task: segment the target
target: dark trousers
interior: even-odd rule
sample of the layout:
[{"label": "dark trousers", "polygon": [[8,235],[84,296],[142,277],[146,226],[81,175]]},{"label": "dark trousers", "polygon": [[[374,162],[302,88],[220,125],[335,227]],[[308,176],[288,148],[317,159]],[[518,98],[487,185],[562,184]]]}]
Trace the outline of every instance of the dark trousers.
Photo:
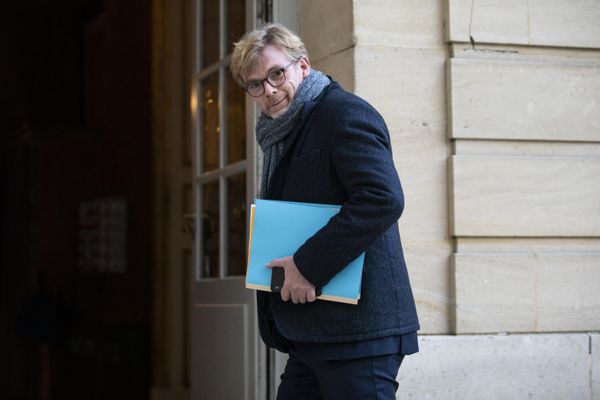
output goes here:
[{"label": "dark trousers", "polygon": [[329,361],[306,358],[292,351],[289,358],[284,372],[281,377],[281,383],[278,390],[277,400],[393,400],[398,386],[396,378],[404,356],[399,354],[360,358]]}]

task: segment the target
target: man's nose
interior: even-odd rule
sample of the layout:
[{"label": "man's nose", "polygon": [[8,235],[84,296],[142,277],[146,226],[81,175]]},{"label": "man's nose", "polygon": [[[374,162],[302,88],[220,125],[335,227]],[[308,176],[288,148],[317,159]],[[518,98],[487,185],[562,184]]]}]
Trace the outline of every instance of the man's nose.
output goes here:
[{"label": "man's nose", "polygon": [[277,87],[273,86],[268,80],[265,80],[263,83],[265,94],[268,96],[277,92]]}]

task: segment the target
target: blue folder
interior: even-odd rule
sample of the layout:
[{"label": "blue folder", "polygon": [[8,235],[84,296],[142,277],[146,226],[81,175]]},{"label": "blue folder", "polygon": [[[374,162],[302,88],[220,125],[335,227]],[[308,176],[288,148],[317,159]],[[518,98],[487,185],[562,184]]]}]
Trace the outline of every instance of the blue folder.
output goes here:
[{"label": "blue folder", "polygon": [[[250,220],[249,252],[246,279],[246,287],[252,289],[271,291],[271,269],[266,267],[267,263],[274,259],[293,255],[302,244],[328,222],[330,218],[339,212],[341,206],[268,200],[257,200],[252,207]],[[357,304],[360,296],[362,274],[365,254],[363,253],[331,279],[322,289],[318,299],[334,301],[352,304]]]}]

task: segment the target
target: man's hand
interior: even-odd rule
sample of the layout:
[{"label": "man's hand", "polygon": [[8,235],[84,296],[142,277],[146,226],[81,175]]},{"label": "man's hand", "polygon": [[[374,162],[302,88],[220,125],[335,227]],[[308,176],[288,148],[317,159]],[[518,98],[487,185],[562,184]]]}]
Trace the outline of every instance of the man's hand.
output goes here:
[{"label": "man's hand", "polygon": [[310,302],[314,302],[316,299],[316,288],[302,276],[296,266],[292,256],[282,258],[273,260],[266,265],[270,268],[277,267],[282,267],[284,270],[284,283],[281,292],[281,296],[282,300],[287,301],[291,299],[294,304]]}]

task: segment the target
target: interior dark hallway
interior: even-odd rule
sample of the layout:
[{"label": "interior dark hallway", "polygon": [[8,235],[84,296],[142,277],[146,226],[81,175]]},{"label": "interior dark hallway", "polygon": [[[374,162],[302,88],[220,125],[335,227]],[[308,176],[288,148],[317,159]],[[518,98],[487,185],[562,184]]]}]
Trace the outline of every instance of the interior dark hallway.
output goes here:
[{"label": "interior dark hallway", "polygon": [[25,0],[6,3],[0,17],[0,81],[0,337],[0,350],[4,365],[0,380],[0,399],[147,399],[150,385],[151,353],[153,210],[151,108],[151,2],[147,0],[72,0],[64,1]]}]

